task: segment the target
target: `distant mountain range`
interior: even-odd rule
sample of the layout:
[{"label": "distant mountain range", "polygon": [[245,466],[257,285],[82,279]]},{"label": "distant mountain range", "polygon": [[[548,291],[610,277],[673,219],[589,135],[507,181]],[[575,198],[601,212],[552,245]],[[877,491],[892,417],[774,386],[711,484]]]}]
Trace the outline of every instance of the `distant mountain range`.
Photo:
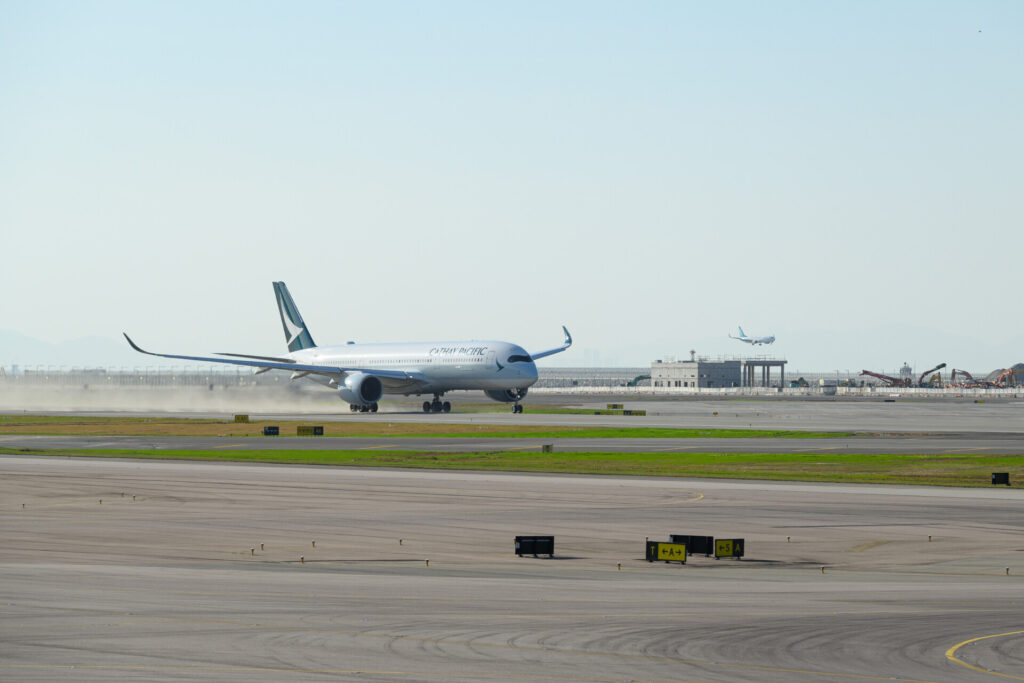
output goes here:
[{"label": "distant mountain range", "polygon": [[83,368],[90,367],[125,368],[153,366],[168,367],[175,363],[152,357],[144,357],[130,349],[123,340],[92,336],[55,343],[45,342],[14,331],[0,329],[0,365],[9,371],[14,366],[32,369],[40,366],[70,369],[74,367]]}]

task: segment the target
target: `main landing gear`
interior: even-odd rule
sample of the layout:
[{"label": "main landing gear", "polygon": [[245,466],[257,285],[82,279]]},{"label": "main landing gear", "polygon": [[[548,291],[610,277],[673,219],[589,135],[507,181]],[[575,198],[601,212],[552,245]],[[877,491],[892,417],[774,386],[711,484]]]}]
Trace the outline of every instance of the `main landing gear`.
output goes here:
[{"label": "main landing gear", "polygon": [[515,414],[522,413],[523,411],[523,406],[517,402],[514,404],[512,411]]},{"label": "main landing gear", "polygon": [[369,404],[349,404],[350,410],[352,412],[364,412],[362,413],[371,412],[375,413],[378,412],[378,404],[376,402]]},{"label": "main landing gear", "polygon": [[424,401],[422,405],[423,412],[428,413],[432,412],[436,413],[440,412],[449,413],[452,407],[450,402],[446,401],[442,402],[440,399],[441,394],[435,394],[433,401]]}]

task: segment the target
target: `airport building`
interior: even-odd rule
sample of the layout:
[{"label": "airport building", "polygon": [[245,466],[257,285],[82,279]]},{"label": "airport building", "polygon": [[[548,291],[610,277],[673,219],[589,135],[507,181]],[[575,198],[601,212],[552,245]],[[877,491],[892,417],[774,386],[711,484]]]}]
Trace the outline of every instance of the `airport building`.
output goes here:
[{"label": "airport building", "polygon": [[[785,365],[787,361],[773,358],[693,358],[688,361],[670,361],[658,360],[651,364],[651,383],[652,387],[695,388],[752,387],[785,386]],[[778,380],[773,382],[772,368],[778,368],[780,372]]]}]

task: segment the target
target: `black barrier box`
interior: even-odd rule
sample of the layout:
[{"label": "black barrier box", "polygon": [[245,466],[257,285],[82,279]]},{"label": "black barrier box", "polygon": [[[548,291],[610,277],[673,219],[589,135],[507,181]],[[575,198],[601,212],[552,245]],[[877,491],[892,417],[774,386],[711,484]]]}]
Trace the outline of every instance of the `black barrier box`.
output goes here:
[{"label": "black barrier box", "polygon": [[715,555],[716,559],[723,557],[734,557],[740,560],[744,555],[744,539],[717,539],[715,542]]},{"label": "black barrier box", "polygon": [[991,481],[992,485],[1003,485],[1010,486],[1009,473],[992,473],[991,477]]},{"label": "black barrier box", "polygon": [[554,536],[515,536],[515,552],[517,556],[528,555],[536,555],[545,554],[553,557],[554,551]]},{"label": "black barrier box", "polygon": [[686,545],[678,543],[651,541],[647,541],[645,558],[648,562],[661,561],[686,563],[687,549]]},{"label": "black barrier box", "polygon": [[707,557],[713,553],[715,548],[714,543],[714,538],[711,536],[701,536],[672,534],[670,537],[670,542],[684,544],[689,555],[699,555],[703,554]]},{"label": "black barrier box", "polygon": [[263,431],[263,436],[279,436],[279,426],[264,426]]}]

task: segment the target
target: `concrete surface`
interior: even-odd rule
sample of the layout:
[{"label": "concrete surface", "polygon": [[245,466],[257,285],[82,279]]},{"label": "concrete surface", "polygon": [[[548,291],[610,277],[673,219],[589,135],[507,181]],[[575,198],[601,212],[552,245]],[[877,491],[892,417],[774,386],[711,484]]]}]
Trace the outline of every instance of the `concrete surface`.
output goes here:
[{"label": "concrete surface", "polygon": [[[441,472],[0,456],[0,679],[24,681],[193,680],[241,681],[320,680],[816,681],[873,680],[976,682],[1024,678],[1024,494],[1016,489],[953,489]],[[745,561],[694,558],[685,566],[643,561],[644,536],[665,540],[671,532],[746,538]],[[516,558],[512,553],[514,534],[554,533],[557,558]]]}]

